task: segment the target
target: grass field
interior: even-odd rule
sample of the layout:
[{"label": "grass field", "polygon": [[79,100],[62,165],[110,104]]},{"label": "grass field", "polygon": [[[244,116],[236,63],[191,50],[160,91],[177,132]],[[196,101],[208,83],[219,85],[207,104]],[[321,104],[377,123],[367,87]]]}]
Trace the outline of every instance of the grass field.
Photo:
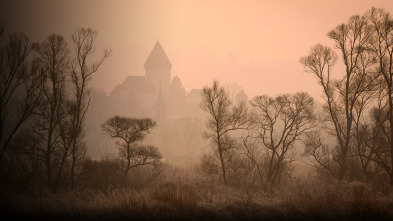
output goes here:
[{"label": "grass field", "polygon": [[144,188],[119,188],[102,191],[81,190],[75,191],[65,191],[54,194],[39,188],[28,193],[4,193],[1,199],[2,216],[9,220],[20,218],[27,220],[35,219],[100,220],[235,220],[345,220],[351,219],[364,220],[393,220],[393,194],[388,190],[384,192],[374,190],[366,184],[357,182],[351,183],[327,183],[316,180],[310,181],[298,180],[276,189],[272,193],[268,194],[249,187],[226,187],[222,185],[193,180],[186,181],[161,181],[153,183]]}]

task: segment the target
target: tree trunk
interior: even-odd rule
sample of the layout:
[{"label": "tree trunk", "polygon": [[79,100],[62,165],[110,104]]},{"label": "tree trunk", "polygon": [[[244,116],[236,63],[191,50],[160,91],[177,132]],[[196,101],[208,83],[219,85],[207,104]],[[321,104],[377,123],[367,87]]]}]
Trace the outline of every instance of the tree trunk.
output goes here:
[{"label": "tree trunk", "polygon": [[131,156],[130,155],[130,144],[127,144],[127,166],[124,173],[123,182],[123,186],[125,183],[128,172],[130,168],[130,163],[131,165],[130,160]]},{"label": "tree trunk", "polygon": [[390,180],[390,184],[393,188],[393,139],[393,106],[392,91],[393,83],[391,79],[388,86],[389,88],[388,92],[389,104],[389,113],[390,139],[390,158],[391,164]]},{"label": "tree trunk", "polygon": [[393,170],[391,170],[389,174],[390,187],[392,188],[393,186]]},{"label": "tree trunk", "polygon": [[75,150],[73,147],[72,151],[72,155],[71,170],[71,189],[74,190],[75,186],[75,163],[76,161]]},{"label": "tree trunk", "polygon": [[81,131],[82,120],[80,115],[81,115],[82,110],[81,110],[83,94],[84,92],[84,88],[85,84],[84,83],[84,78],[82,81],[81,91],[80,93],[76,93],[77,105],[74,121],[73,136],[72,135],[73,142],[72,151],[71,180],[71,188],[74,189],[75,185],[75,167],[77,158],[76,155],[77,142],[78,142],[79,135]]},{"label": "tree trunk", "polygon": [[222,149],[221,145],[220,138],[217,139],[218,143],[217,142],[218,147],[219,155],[222,168],[223,177],[224,185],[227,186],[226,173],[224,161],[223,156]]},{"label": "tree trunk", "polygon": [[1,147],[0,152],[0,163],[1,163],[3,155],[5,151],[5,146],[4,148],[2,143],[3,133],[3,127],[4,127],[2,119],[2,110],[0,107],[0,149]]}]

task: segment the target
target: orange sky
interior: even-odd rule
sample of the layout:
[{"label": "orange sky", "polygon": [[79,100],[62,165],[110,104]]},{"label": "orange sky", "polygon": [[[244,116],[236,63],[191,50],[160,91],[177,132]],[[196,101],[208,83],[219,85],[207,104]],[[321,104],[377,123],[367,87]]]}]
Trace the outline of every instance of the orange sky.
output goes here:
[{"label": "orange sky", "polygon": [[[318,100],[322,92],[313,76],[305,73],[298,61],[299,57],[307,54],[311,46],[317,43],[333,45],[326,35],[332,28],[345,21],[353,14],[362,14],[373,6],[383,8],[393,14],[393,0],[339,0],[319,1],[315,0],[257,1],[210,0],[188,1],[175,0],[171,1],[154,0],[136,1],[75,0],[61,1],[43,0],[38,1],[16,0],[8,2],[0,1],[0,18],[6,26],[6,33],[22,31],[26,33],[32,41],[41,41],[51,33],[62,34],[68,41],[72,32],[79,27],[90,27],[98,31],[96,58],[102,53],[103,48],[111,48],[113,54],[103,65],[93,78],[91,85],[109,92],[129,75],[144,75],[143,64],[158,38],[172,64],[172,76],[179,75],[187,91],[193,88],[200,88],[216,79],[224,84],[237,83],[251,96],[262,94],[272,95],[298,91],[307,91]],[[340,74],[340,67],[335,71]]]}]

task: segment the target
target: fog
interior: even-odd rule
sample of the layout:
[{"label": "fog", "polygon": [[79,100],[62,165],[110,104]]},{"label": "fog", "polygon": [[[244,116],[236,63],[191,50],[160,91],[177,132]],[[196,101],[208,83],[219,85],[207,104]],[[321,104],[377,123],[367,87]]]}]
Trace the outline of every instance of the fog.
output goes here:
[{"label": "fog", "polygon": [[276,94],[305,90],[317,99],[321,96],[320,89],[311,75],[304,73],[302,67],[298,62],[299,57],[307,54],[310,47],[318,43],[334,46],[327,36],[328,32],[339,24],[347,20],[349,16],[365,11],[372,7],[393,8],[393,3],[388,0],[367,1],[363,0],[314,2],[305,0],[297,1],[248,1],[247,3],[235,1],[197,1],[193,2],[173,1],[118,1],[114,3],[106,1],[64,1],[58,2],[38,0],[33,2],[17,0],[17,1],[2,1],[0,9],[1,18],[7,26],[6,33],[25,32],[32,41],[39,41],[52,33],[62,34],[69,41],[70,34],[78,27],[90,27],[98,31],[99,35],[96,41],[97,52],[104,48],[110,48],[114,51],[112,56],[93,78],[90,86],[102,89],[108,94],[129,75],[144,75],[143,64],[157,40],[161,42],[172,64],[172,76],[179,76],[187,92],[194,88],[201,88],[216,78],[226,84],[237,82],[251,97],[261,94]]},{"label": "fog", "polygon": [[361,0],[315,2],[310,0],[290,1],[182,1],[168,0],[146,1],[117,1],[89,0],[83,1],[17,0],[0,2],[0,209],[5,220],[18,218],[111,219],[207,219],[211,220],[274,219],[286,220],[310,218],[314,219],[393,218],[393,141],[392,66],[393,2],[388,0],[367,1]]}]

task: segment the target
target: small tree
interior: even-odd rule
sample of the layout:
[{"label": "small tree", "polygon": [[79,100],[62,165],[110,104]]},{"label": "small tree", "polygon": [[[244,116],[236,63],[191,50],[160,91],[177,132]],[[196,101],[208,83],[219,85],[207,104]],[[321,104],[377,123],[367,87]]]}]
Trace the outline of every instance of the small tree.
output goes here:
[{"label": "small tree", "polygon": [[286,173],[291,163],[294,159],[293,153],[295,144],[306,136],[316,126],[316,119],[313,112],[314,104],[313,98],[306,93],[299,92],[292,95],[287,94],[273,98],[266,96],[256,96],[250,102],[253,112],[253,126],[249,133],[243,140],[245,150],[245,155],[251,160],[258,172],[262,184],[265,190],[274,185],[278,185]]},{"label": "small tree", "polygon": [[220,162],[224,184],[227,185],[225,161],[224,154],[234,147],[233,139],[229,136],[229,132],[234,130],[247,128],[249,123],[247,120],[247,111],[245,103],[239,103],[238,107],[234,107],[230,110],[231,103],[228,92],[222,87],[220,86],[218,81],[214,81],[212,87],[204,87],[202,93],[202,100],[199,106],[210,115],[207,121],[206,126],[208,130],[205,134],[205,139],[211,139],[212,142],[217,149],[218,154]]},{"label": "small tree", "polygon": [[120,157],[127,163],[124,165],[124,169],[123,182],[124,182],[128,172],[132,168],[144,165],[151,165],[156,166],[160,164],[160,160],[162,156],[158,149],[153,146],[145,146],[141,145],[141,143],[147,134],[156,126],[156,122],[149,118],[140,119],[116,116],[115,116],[105,121],[101,126],[103,133],[111,137],[119,140],[115,143],[120,147],[119,153]]}]

